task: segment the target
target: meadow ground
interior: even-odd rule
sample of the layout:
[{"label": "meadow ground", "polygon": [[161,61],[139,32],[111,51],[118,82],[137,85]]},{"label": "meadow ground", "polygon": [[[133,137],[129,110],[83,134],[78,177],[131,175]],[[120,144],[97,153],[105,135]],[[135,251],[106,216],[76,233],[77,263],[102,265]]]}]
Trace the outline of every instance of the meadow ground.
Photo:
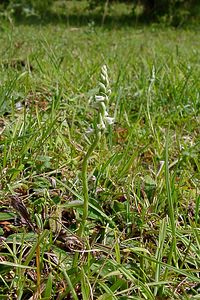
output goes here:
[{"label": "meadow ground", "polygon": [[[199,299],[200,239],[199,194],[200,174],[200,80],[200,34],[198,30],[160,28],[156,26],[134,28],[130,26],[111,28],[96,27],[92,22],[87,25],[70,27],[63,24],[30,25],[2,23],[0,38],[0,93],[1,131],[0,144],[1,154],[0,231],[1,235],[0,256],[0,299],[121,299]],[[87,129],[93,125],[96,112],[88,99],[97,94],[101,68],[103,64],[107,65],[111,89],[109,115],[115,117],[115,123],[108,127],[90,158],[88,169],[89,201],[89,212],[83,236],[79,237],[77,230],[81,223],[83,210],[83,195],[81,173],[83,158],[94,137],[86,134]]]}]

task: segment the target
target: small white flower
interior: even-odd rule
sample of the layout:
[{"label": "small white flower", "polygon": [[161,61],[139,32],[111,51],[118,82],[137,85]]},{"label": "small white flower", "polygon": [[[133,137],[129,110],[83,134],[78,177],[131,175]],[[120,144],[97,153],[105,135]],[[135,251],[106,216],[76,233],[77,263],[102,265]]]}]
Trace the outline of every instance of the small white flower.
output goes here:
[{"label": "small white flower", "polygon": [[107,76],[107,66],[105,65],[103,65],[101,69],[102,73],[106,76]]},{"label": "small white flower", "polygon": [[105,84],[104,84],[101,82],[99,82],[99,88],[100,92],[106,93],[106,88]]},{"label": "small white flower", "polygon": [[108,117],[108,116],[104,118],[106,122],[110,125],[112,125],[114,122],[114,118],[110,117]]},{"label": "small white flower", "polygon": [[107,77],[106,80],[107,87],[109,87],[110,83],[109,84],[109,79]]},{"label": "small white flower", "polygon": [[90,127],[86,130],[86,132],[85,133],[89,135],[93,133],[94,133],[94,129]]},{"label": "small white flower", "polygon": [[99,124],[97,124],[97,128],[100,130],[105,130],[106,128],[105,123],[103,121]]},{"label": "small white flower", "polygon": [[23,106],[21,102],[17,102],[15,105],[17,110],[18,110],[18,111],[23,109]]},{"label": "small white flower", "polygon": [[107,99],[103,96],[99,95],[95,95],[95,101],[98,102],[103,102]]},{"label": "small white flower", "polygon": [[104,83],[106,80],[106,75],[105,77],[102,73],[101,76],[101,78]]}]

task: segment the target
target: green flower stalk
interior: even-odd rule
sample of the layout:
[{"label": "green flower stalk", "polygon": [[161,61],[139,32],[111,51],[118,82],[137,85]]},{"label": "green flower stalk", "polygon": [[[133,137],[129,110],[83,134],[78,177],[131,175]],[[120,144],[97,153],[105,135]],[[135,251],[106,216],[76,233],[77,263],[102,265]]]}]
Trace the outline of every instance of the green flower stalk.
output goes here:
[{"label": "green flower stalk", "polygon": [[87,173],[89,160],[92,154],[99,142],[103,133],[106,129],[106,126],[114,123],[114,119],[108,116],[107,110],[109,102],[109,96],[111,92],[110,87],[107,71],[107,68],[104,64],[101,69],[101,78],[99,84],[99,93],[92,98],[93,105],[97,110],[97,121],[95,127],[92,131],[94,134],[94,139],[89,148],[83,160],[82,169],[82,175],[83,197],[84,201],[83,208],[83,212],[82,219],[78,233],[81,238],[84,234],[85,226],[88,216],[89,199],[88,188],[88,177]]},{"label": "green flower stalk", "polygon": [[83,206],[83,212],[82,219],[79,230],[78,229],[78,234],[81,238],[83,236],[85,225],[88,215],[89,200],[88,189],[88,180],[87,173],[89,158],[91,157],[92,153],[98,144],[101,138],[101,131],[99,130],[96,134],[95,138],[93,142],[89,148],[83,160],[82,169],[82,186],[84,203]]}]

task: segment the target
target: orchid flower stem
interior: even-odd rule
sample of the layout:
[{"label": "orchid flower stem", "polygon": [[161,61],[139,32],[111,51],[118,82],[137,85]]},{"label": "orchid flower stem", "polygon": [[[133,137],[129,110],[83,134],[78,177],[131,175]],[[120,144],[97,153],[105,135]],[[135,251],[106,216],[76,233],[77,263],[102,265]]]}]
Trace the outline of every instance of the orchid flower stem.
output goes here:
[{"label": "orchid flower stem", "polygon": [[[83,205],[83,211],[82,220],[78,231],[77,234],[80,238],[83,236],[85,230],[85,226],[88,216],[89,199],[88,190],[88,174],[87,176],[88,164],[89,160],[92,154],[92,153],[98,144],[101,138],[101,131],[97,131],[96,134],[95,138],[93,142],[89,148],[83,160],[82,169],[82,183],[83,189],[82,187],[83,193],[84,202]],[[78,257],[79,259],[79,254],[77,251],[74,256],[73,262],[73,266],[74,268],[77,267]]]},{"label": "orchid flower stem", "polygon": [[88,207],[89,203],[88,186],[88,177],[87,173],[88,165],[89,160],[92,154],[92,153],[98,144],[100,140],[101,136],[101,131],[97,131],[95,138],[93,142],[89,148],[84,158],[82,166],[82,176],[83,194],[84,201],[83,208],[83,212],[82,219],[79,230],[78,231],[78,236],[81,237],[83,236],[85,227],[85,224],[88,217]]}]

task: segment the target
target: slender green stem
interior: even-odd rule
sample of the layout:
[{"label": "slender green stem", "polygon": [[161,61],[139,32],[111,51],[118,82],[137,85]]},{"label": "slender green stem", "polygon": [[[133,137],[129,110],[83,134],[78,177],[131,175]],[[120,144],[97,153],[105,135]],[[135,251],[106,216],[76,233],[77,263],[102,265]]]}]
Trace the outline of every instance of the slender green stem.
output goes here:
[{"label": "slender green stem", "polygon": [[92,153],[98,144],[100,140],[101,136],[101,132],[99,131],[97,131],[95,138],[93,142],[89,148],[84,158],[82,166],[82,176],[83,194],[84,201],[83,210],[83,214],[82,219],[79,230],[78,229],[78,234],[81,238],[83,236],[85,225],[88,215],[89,196],[88,193],[88,182],[87,171],[89,158],[90,158]]},{"label": "slender green stem", "polygon": [[60,269],[62,272],[68,284],[70,290],[72,294],[72,296],[74,300],[78,300],[78,297],[74,288],[73,283],[72,283],[70,278],[68,274],[64,265],[62,264]]},{"label": "slender green stem", "polygon": [[[88,215],[89,200],[88,189],[88,178],[87,174],[88,162],[92,154],[92,153],[98,144],[100,140],[101,136],[101,131],[97,131],[96,134],[95,138],[93,142],[89,148],[84,158],[82,166],[82,175],[83,195],[84,200],[83,209],[83,214],[81,223],[79,229],[77,233],[79,237],[82,237],[84,233],[85,226]],[[74,256],[73,262],[73,266],[74,268],[78,266],[77,265],[79,254],[77,251]]]}]

